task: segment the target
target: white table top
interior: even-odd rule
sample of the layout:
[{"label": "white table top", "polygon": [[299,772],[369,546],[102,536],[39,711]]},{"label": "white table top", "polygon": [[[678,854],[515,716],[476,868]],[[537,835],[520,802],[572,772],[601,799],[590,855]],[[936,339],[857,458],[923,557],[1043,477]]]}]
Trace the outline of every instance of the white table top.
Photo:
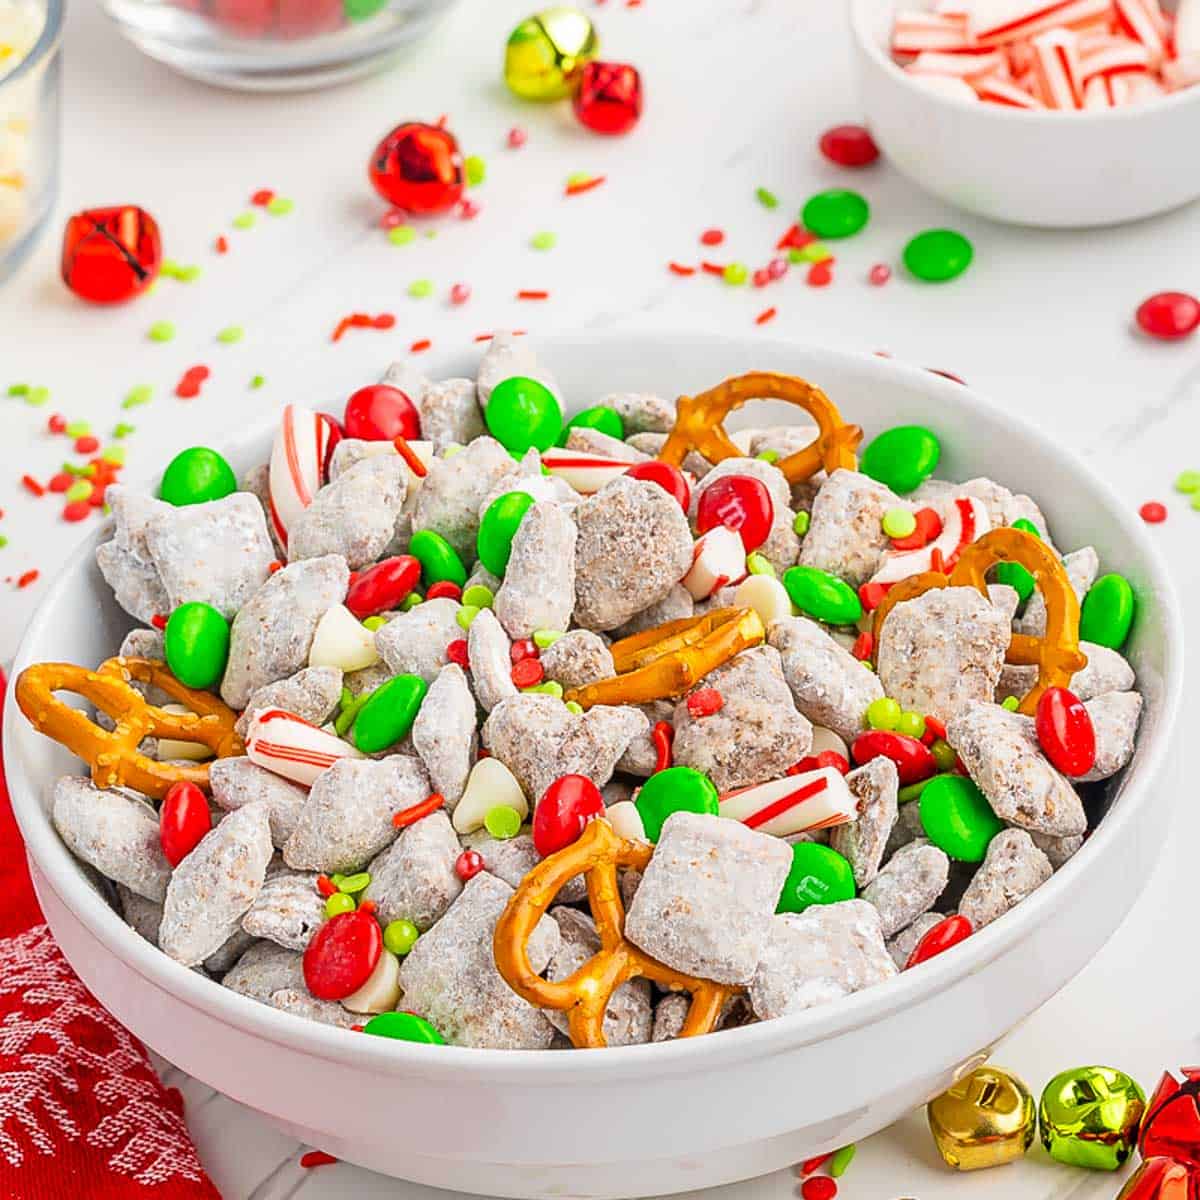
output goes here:
[{"label": "white table top", "polygon": [[[54,227],[31,260],[0,292],[0,530],[10,541],[0,553],[0,662],[11,657],[21,628],[83,531],[58,519],[58,500],[29,498],[16,483],[22,471],[48,478],[69,446],[43,432],[50,411],[90,421],[99,435],[129,420],[129,477],[154,477],[170,452],[261,418],[289,399],[332,408],[420,337],[456,349],[476,332],[515,325],[539,333],[587,326],[753,328],[754,314],[773,304],[780,314],[763,332],[855,350],[887,350],[899,358],[951,370],[1061,434],[1112,476],[1132,507],[1154,497],[1169,503],[1170,520],[1147,533],[1161,544],[1185,593],[1200,583],[1193,546],[1200,519],[1169,487],[1178,470],[1199,465],[1196,344],[1154,345],[1130,333],[1132,309],[1149,292],[1199,287],[1200,207],[1108,232],[1070,234],[1007,229],[953,213],[882,165],[850,176],[820,159],[814,144],[820,130],[857,116],[844,31],[827,6],[783,0],[705,0],[596,8],[607,54],[639,64],[646,80],[647,112],[634,136],[604,141],[575,126],[567,110],[519,105],[498,82],[503,38],[530,0],[465,4],[399,69],[340,90],[289,97],[231,95],[189,82],[144,59],[120,39],[92,3],[74,6],[67,35],[62,197]],[[1193,893],[1185,874],[1200,815],[1185,793],[1158,873],[1118,934],[1083,974],[1002,1044],[995,1057],[1039,1090],[1057,1070],[1095,1060],[1121,1066],[1151,1088],[1160,1069],[1197,1058],[1193,992],[1200,975],[1182,934]],[[188,1118],[204,1161],[227,1198],[435,1197],[445,1195],[340,1165],[302,1171],[298,1146],[259,1117],[168,1068],[189,1101]],[[488,160],[479,219],[440,223],[436,239],[394,248],[375,224],[381,210],[363,176],[373,142],[400,119],[433,119],[445,111],[465,150]],[[919,1112],[866,1143],[841,1186],[846,1199],[1112,1200],[1120,1181],[1055,1166],[1038,1148],[1019,1166],[962,1179],[941,1167]],[[138,202],[159,216],[170,257],[205,268],[191,286],[164,279],[153,296],[116,311],[78,305],[56,280],[57,233],[67,213],[89,205]],[[719,255],[758,265],[807,194],[833,185],[859,187],[873,203],[869,230],[839,248],[833,286],[808,289],[798,271],[766,292],[668,275],[667,260],[699,261],[698,232],[715,224],[730,234]],[[880,290],[864,282],[871,263],[897,260],[904,241],[921,227],[960,227],[976,244],[977,262],[958,283],[936,288],[897,278]],[[228,224],[261,186],[295,199],[295,212],[238,234]],[[796,1193],[788,1172],[706,1194],[706,1200],[781,1200]],[[333,346],[328,333],[351,310],[396,312],[394,332],[355,331]],[[181,371],[197,362],[213,369],[200,398],[184,403],[172,395]],[[17,380],[51,388],[51,404],[37,411],[2,395]],[[564,177],[577,170],[609,175],[593,195],[563,200]],[[143,382],[155,387],[153,404],[123,413],[121,397]],[[145,339],[151,322],[174,321],[179,335],[165,346]],[[453,309],[444,296],[461,279],[474,289],[470,304]],[[530,250],[529,236],[542,229],[560,235],[552,253]],[[242,344],[219,345],[213,335],[233,323],[246,327]],[[409,299],[407,283],[428,276],[437,298]],[[761,183],[784,201],[770,214],[752,199]],[[517,288],[549,288],[548,303],[516,303]],[[529,131],[524,150],[503,147],[511,124]],[[41,581],[19,592],[10,581],[36,567]],[[224,231],[233,248],[217,258],[211,244]],[[261,372],[268,385],[250,392],[248,379]]]}]

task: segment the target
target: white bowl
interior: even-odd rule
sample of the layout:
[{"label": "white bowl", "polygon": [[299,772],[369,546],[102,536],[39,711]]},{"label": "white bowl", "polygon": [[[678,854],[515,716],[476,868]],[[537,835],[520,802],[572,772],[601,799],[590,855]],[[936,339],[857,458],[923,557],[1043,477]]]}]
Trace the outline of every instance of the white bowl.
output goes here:
[{"label": "white bowl", "polygon": [[893,18],[897,9],[922,7],[919,0],[851,0],[851,24],[864,118],[881,150],[896,167],[920,186],[956,206],[999,221],[1032,226],[1078,228],[1109,225],[1164,212],[1200,197],[1200,155],[1187,150],[1200,140],[1200,86],[1141,105],[1101,112],[1029,111],[955,99],[924,89],[891,60],[889,48]]},{"label": "white bowl", "polygon": [[[1029,900],[952,951],[879,987],[807,1013],[688,1041],[586,1052],[512,1052],[416,1045],[350,1034],[267,1008],[186,970],[142,940],[105,904],[54,832],[43,807],[55,777],[80,770],[70,753],[33,731],[10,700],[4,725],[10,783],[39,898],[62,949],[90,988],[137,1036],[185,1071],[269,1116],[290,1133],[335,1155],[394,1176],[471,1192],[523,1197],[634,1197],[702,1187],[760,1174],[868,1135],[937,1093],[1081,969],[1122,920],[1153,868],[1171,795],[1159,777],[1181,693],[1181,621],[1168,578],[1131,511],[1089,470],[1044,435],[955,382],[893,362],[744,337],[597,333],[547,341],[541,348],[565,395],[582,406],[611,389],[693,393],[751,368],[796,373],[820,384],[868,434],[898,423],[923,422],[940,432],[943,476],[962,479],[985,473],[1042,501],[1060,545],[1096,545],[1105,570],[1123,572],[1136,589],[1140,610],[1128,649],[1146,704],[1136,755],[1112,791],[1111,809],[1078,854]],[[44,659],[93,664],[111,656],[129,625],[93,565],[94,535],[63,571],[27,633],[13,671]],[[228,448],[238,470],[265,459],[271,434],[265,429]],[[749,421],[791,420],[798,410],[778,402],[745,415]],[[439,364],[439,374],[473,375],[478,352]]]}]

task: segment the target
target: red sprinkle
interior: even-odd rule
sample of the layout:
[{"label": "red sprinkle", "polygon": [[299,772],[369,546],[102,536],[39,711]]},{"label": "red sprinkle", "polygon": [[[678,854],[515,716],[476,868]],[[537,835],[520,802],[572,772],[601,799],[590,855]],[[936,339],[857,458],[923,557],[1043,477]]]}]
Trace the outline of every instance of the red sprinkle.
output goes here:
[{"label": "red sprinkle", "polygon": [[851,652],[854,657],[860,661],[868,661],[873,657],[874,645],[873,634],[869,631],[863,631],[857,637],[852,647]]},{"label": "red sprinkle", "polygon": [[1155,500],[1142,504],[1138,511],[1141,518],[1145,523],[1156,524],[1165,521],[1168,514],[1165,505]]},{"label": "red sprinkle", "polygon": [[375,901],[370,899],[364,899],[358,906],[358,911],[370,914],[375,912],[377,908],[377,905]]},{"label": "red sprinkle", "polygon": [[588,179],[568,183],[565,188],[565,195],[570,196],[581,194],[589,191],[603,184],[606,180],[606,176],[601,175],[592,177]]},{"label": "red sprinkle", "polygon": [[468,643],[466,639],[457,639],[449,644],[445,650],[449,661],[458,665],[465,670],[469,669]]},{"label": "red sprinkle", "polygon": [[475,218],[481,210],[481,205],[470,199],[464,199],[460,202],[459,209],[459,215],[461,219],[468,220]]},{"label": "red sprinkle", "polygon": [[877,608],[887,593],[889,585],[879,583],[869,582],[861,585],[858,590],[859,599],[865,611],[870,612]]},{"label": "red sprinkle", "polygon": [[452,286],[449,296],[451,303],[455,305],[460,305],[466,303],[470,298],[471,294],[471,290],[470,286],[464,283],[457,283]]},{"label": "red sprinkle", "polygon": [[40,497],[44,495],[46,489],[31,476],[26,474],[21,477],[21,481],[24,487],[35,496]]},{"label": "red sprinkle", "polygon": [[875,286],[881,286],[885,284],[890,280],[892,273],[890,266],[884,263],[877,263],[871,267],[868,276],[869,283]]},{"label": "red sprinkle", "polygon": [[50,479],[47,486],[49,491],[59,493],[67,491],[74,481],[73,475],[63,472],[55,475]]},{"label": "red sprinkle", "polygon": [[399,226],[405,222],[406,216],[401,210],[393,209],[384,213],[380,219],[380,224],[382,228],[389,230]]},{"label": "red sprinkle", "polygon": [[932,572],[944,574],[946,568],[943,553],[939,548],[935,547],[931,550],[930,564],[930,568]]},{"label": "red sprinkle", "polygon": [[99,440],[93,436],[89,435],[85,435],[76,439],[74,443],[74,448],[78,454],[91,454],[98,450],[100,445]]},{"label": "red sprinkle", "polygon": [[520,127],[514,126],[508,132],[506,140],[509,147],[514,149],[519,148],[525,145],[528,139],[527,133]]},{"label": "red sprinkle", "polygon": [[19,576],[16,582],[17,589],[23,589],[34,583],[40,577],[40,572],[36,569],[32,569]]},{"label": "red sprinkle", "polygon": [[301,1168],[309,1169],[325,1165],[335,1164],[339,1162],[337,1158],[322,1151],[308,1151],[301,1156],[300,1163]]},{"label": "red sprinkle", "polygon": [[410,353],[419,353],[428,350],[432,345],[431,340],[427,338],[414,341],[410,346]]},{"label": "red sprinkle", "polygon": [[776,249],[781,250],[793,248],[800,249],[817,240],[815,235],[806,230],[802,229],[797,224],[793,224],[776,243]]},{"label": "red sprinkle", "polygon": [[694,275],[696,272],[696,268],[673,261],[668,264],[668,269],[674,274],[685,277]]},{"label": "red sprinkle", "polygon": [[801,1183],[800,1192],[801,1200],[833,1200],[838,1194],[838,1186],[835,1180],[828,1176],[813,1176]]},{"label": "red sprinkle", "polygon": [[393,814],[392,822],[395,828],[404,828],[431,814],[444,806],[445,800],[442,794],[434,792],[424,801]]},{"label": "red sprinkle", "polygon": [[757,315],[755,319],[755,324],[760,326],[774,319],[777,314],[777,308],[773,306],[764,310]]},{"label": "red sprinkle", "polygon": [[433,584],[426,592],[426,599],[449,598],[457,602],[461,600],[462,590],[460,586],[449,580],[443,580]]},{"label": "red sprinkle", "polygon": [[532,289],[521,289],[516,294],[516,299],[526,301],[539,301],[548,299],[550,295],[549,291]]},{"label": "red sprinkle", "polygon": [[264,188],[254,192],[251,197],[251,203],[256,206],[265,207],[274,199],[275,195],[274,190]]},{"label": "red sprinkle", "polygon": [[932,733],[935,740],[938,739],[945,739],[946,735],[946,725],[938,718],[931,715],[926,715],[925,720],[926,730],[927,734]]},{"label": "red sprinkle", "polygon": [[511,681],[519,688],[535,686],[541,683],[544,678],[544,669],[539,659],[535,657],[525,657],[514,663],[511,672]]},{"label": "red sprinkle", "polygon": [[657,756],[654,771],[658,772],[667,769],[672,765],[674,728],[670,722],[660,721],[653,726],[652,733],[652,740]]},{"label": "red sprinkle", "polygon": [[167,618],[164,614],[152,614],[151,623],[156,629],[165,630],[167,622]]},{"label": "red sprinkle", "polygon": [[326,874],[319,874],[316,882],[316,886],[318,891],[322,896],[327,898],[337,892],[337,888]]},{"label": "red sprinkle", "polygon": [[723,231],[717,228],[708,228],[700,236],[700,243],[706,246],[713,246],[720,245],[725,239],[725,235]]},{"label": "red sprinkle", "polygon": [[485,865],[482,857],[476,850],[470,849],[462,852],[457,858],[454,865],[455,872],[463,882],[467,882],[482,871]]},{"label": "red sprinkle", "polygon": [[701,266],[702,270],[707,273],[717,275],[724,276],[725,269],[724,265],[706,261],[702,261]]},{"label": "red sprinkle", "polygon": [[89,515],[91,507],[86,499],[68,503],[63,509],[62,513],[63,519],[69,522],[77,522],[83,520]]},{"label": "red sprinkle", "polygon": [[340,320],[336,326],[331,336],[331,341],[338,342],[349,328],[365,328],[388,329],[395,325],[395,315],[390,313],[384,313],[374,317],[364,313],[352,313]]},{"label": "red sprinkle", "polygon": [[759,288],[766,286],[771,280],[771,276],[767,268],[757,268],[753,273],[752,278],[752,283],[754,287]]},{"label": "red sprinkle", "polygon": [[273,560],[268,566],[269,574],[273,574],[283,568],[283,563],[278,560]]},{"label": "red sprinkle", "polygon": [[405,461],[411,471],[419,478],[425,477],[427,473],[427,468],[412,449],[402,435],[397,435],[393,440],[393,444],[396,450]]},{"label": "red sprinkle", "polygon": [[811,1174],[817,1170],[827,1161],[832,1157],[832,1152],[828,1152],[814,1157],[804,1161],[799,1168],[802,1175],[807,1175]]},{"label": "red sprinkle", "polygon": [[524,659],[532,657],[540,657],[537,645],[530,639],[519,639],[511,644],[510,651],[510,656],[512,663],[516,664]]},{"label": "red sprinkle", "polygon": [[47,426],[49,433],[58,434],[65,432],[67,422],[66,418],[60,414],[53,414],[48,418]]},{"label": "red sprinkle", "polygon": [[829,260],[811,264],[807,272],[806,281],[810,287],[823,287],[832,282],[832,272]]},{"label": "red sprinkle", "polygon": [[717,713],[724,705],[723,695],[715,688],[705,687],[692,692],[687,699],[687,707],[691,717],[700,718]]},{"label": "red sprinkle", "polygon": [[371,323],[372,328],[388,330],[396,325],[396,321],[395,315],[391,313],[383,313],[376,316]]},{"label": "red sprinkle", "polygon": [[224,254],[228,252],[228,239],[223,235],[216,237],[215,244],[215,249],[217,253]]}]

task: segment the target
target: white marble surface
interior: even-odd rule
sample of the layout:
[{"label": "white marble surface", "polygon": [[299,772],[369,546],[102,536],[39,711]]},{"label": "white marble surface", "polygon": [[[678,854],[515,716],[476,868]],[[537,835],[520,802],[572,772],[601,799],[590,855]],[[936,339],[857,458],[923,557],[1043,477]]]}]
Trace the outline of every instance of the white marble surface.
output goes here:
[{"label": "white marble surface", "polygon": [[[1196,344],[1152,345],[1130,333],[1131,310],[1148,292],[1200,286],[1200,207],[1113,231],[1071,234],[1006,229],[953,214],[882,165],[849,178],[818,158],[814,138],[823,127],[857,116],[840,6],[777,0],[646,0],[641,8],[596,7],[607,54],[637,62],[647,79],[647,114],[634,137],[605,142],[576,127],[565,109],[521,107],[497,81],[502,38],[530,0],[466,0],[439,33],[397,70],[339,91],[282,98],[233,96],[182,80],[138,56],[85,0],[72,9],[67,38],[63,193],[53,232],[0,295],[0,526],[10,543],[0,556],[0,662],[8,658],[44,587],[82,532],[57,520],[58,503],[30,498],[15,485],[21,471],[47,478],[64,458],[65,443],[41,432],[50,410],[91,421],[99,434],[131,420],[129,477],[152,476],[169,452],[259,419],[292,398],[331,408],[419,337],[453,349],[479,331],[514,324],[538,332],[600,326],[747,328],[769,303],[780,312],[766,332],[943,367],[1040,420],[1111,475],[1132,507],[1150,497],[1168,501],[1171,519],[1146,533],[1162,545],[1185,592],[1200,584],[1194,548],[1200,517],[1168,489],[1178,470],[1200,465]],[[995,1056],[1039,1089],[1058,1069],[1096,1059],[1126,1068],[1151,1087],[1160,1068],[1197,1058],[1194,993],[1200,972],[1189,958],[1190,858],[1200,819],[1186,780],[1159,874],[1094,964],[1004,1043]],[[490,168],[477,221],[440,224],[437,238],[396,249],[374,225],[380,210],[363,177],[368,150],[393,122],[442,114]],[[430,1200],[441,1194],[340,1165],[302,1171],[298,1147],[257,1115],[182,1079],[201,1155],[228,1199],[387,1197]],[[841,1189],[845,1199],[1112,1200],[1119,1180],[1058,1168],[1037,1149],[1020,1166],[964,1179],[941,1168],[917,1113],[863,1146]],[[81,308],[55,277],[59,220],[81,206],[140,202],[160,217],[171,257],[205,267],[190,287],[165,279],[154,296],[117,311]],[[869,231],[839,249],[835,284],[808,289],[797,271],[767,293],[667,275],[667,260],[698,261],[700,230],[720,224],[731,238],[713,257],[759,263],[804,196],[834,183],[860,187],[874,205]],[[933,289],[898,278],[882,290],[864,283],[873,261],[894,261],[912,231],[946,223],[965,230],[977,245],[977,264],[956,284]],[[227,224],[264,185],[297,200],[295,213],[237,234]],[[796,1179],[784,1173],[705,1195],[705,1200],[778,1200],[795,1195]],[[396,312],[397,329],[327,340],[338,316],[353,309]],[[201,397],[188,404],[171,395],[181,371],[201,361],[213,369]],[[35,411],[1,395],[14,380],[49,386],[51,406]],[[586,197],[561,199],[562,182],[571,171],[608,173],[608,184]],[[152,405],[122,414],[119,400],[137,383],[155,385]],[[153,345],[144,333],[159,318],[176,322],[176,341]],[[410,300],[406,284],[424,276],[436,281],[438,299]],[[459,279],[474,288],[470,304],[452,309],[443,297]],[[560,235],[553,253],[531,251],[528,236],[545,228]],[[784,206],[767,214],[751,196],[760,183],[777,192]],[[529,145],[517,153],[502,146],[513,122],[529,130]],[[240,346],[217,345],[214,333],[232,323],[247,329]],[[515,303],[518,287],[551,289],[547,304]],[[42,583],[16,592],[10,579],[38,567]],[[210,249],[218,232],[229,234],[233,250],[220,259]],[[246,387],[256,372],[269,380],[259,392]]]}]

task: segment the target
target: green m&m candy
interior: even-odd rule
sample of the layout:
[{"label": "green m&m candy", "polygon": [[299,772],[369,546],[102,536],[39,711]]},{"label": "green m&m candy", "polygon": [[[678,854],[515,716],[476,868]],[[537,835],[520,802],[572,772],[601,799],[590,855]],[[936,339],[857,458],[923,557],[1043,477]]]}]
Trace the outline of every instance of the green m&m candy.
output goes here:
[{"label": "green m&m candy", "polygon": [[834,239],[848,237],[860,231],[866,224],[869,218],[869,206],[865,198],[856,192],[844,189],[831,189],[814,195],[807,200],[801,212],[801,220],[806,229],[822,238]]},{"label": "green m&m candy", "polygon": [[424,529],[414,534],[410,540],[409,553],[421,563],[422,579],[427,588],[432,584],[445,581],[451,582],[461,587],[465,583],[467,576],[466,568],[457,552],[444,537],[432,530]]},{"label": "green m&m candy", "polygon": [[362,1029],[367,1034],[412,1042],[445,1045],[445,1040],[435,1027],[423,1018],[407,1012],[392,1011],[380,1013],[371,1018]]},{"label": "green m&m candy", "polygon": [[375,690],[359,710],[353,726],[353,737],[356,748],[366,754],[376,753],[388,748],[403,738],[411,728],[428,689],[428,684],[419,675],[403,674],[391,679]]},{"label": "green m&m candy", "polygon": [[912,425],[893,427],[877,435],[861,453],[860,471],[900,495],[913,491],[933,473],[940,458],[940,444],[936,436],[925,427]]},{"label": "green m&m candy", "polygon": [[783,887],[776,911],[780,913],[800,913],[813,904],[830,904],[856,898],[853,870],[848,860],[830,847],[818,843],[802,842],[792,846],[793,863]]},{"label": "green m&m candy", "polygon": [[651,775],[633,801],[643,822],[646,838],[655,844],[659,839],[663,824],[668,817],[679,810],[702,814],[719,815],[719,793],[714,783],[703,773],[687,766],[674,766]]},{"label": "green m&m candy", "polygon": [[1126,577],[1113,573],[1099,577],[1087,593],[1082,603],[1079,630],[1080,639],[1119,651],[1128,637],[1134,614],[1135,602],[1132,588]]},{"label": "green m&m candy", "polygon": [[[1026,603],[1037,585],[1035,579],[1030,571],[1019,563],[1009,562],[1000,562],[995,569],[995,578],[998,583],[1012,587],[1017,593],[1021,604]],[[1032,522],[1025,518],[1020,518],[1012,523],[1012,528],[1021,530],[1040,539],[1040,532]]]},{"label": "green m&m candy", "polygon": [[204,689],[212,687],[221,680],[226,666],[230,643],[230,627],[223,615],[215,608],[203,602],[190,602],[178,606],[168,618],[164,631],[164,654],[172,674],[187,687]]},{"label": "green m&m candy", "polygon": [[956,231],[944,229],[934,229],[919,233],[908,242],[903,251],[903,262],[912,275],[919,279],[930,282],[948,281],[962,274],[972,262],[974,248],[968,239]]},{"label": "green m&m candy", "polygon": [[524,491],[513,491],[500,496],[489,505],[482,518],[477,539],[477,551],[480,562],[495,576],[503,578],[511,552],[512,541],[519,526],[525,515],[534,502],[533,497]]},{"label": "green m&m candy", "polygon": [[583,410],[569,419],[558,440],[558,445],[564,445],[572,428],[590,428],[623,441],[625,436],[623,420],[620,415],[614,408],[604,405],[599,405]]},{"label": "green m&m candy", "polygon": [[220,499],[237,491],[237,480],[231,465],[219,454],[210,448],[198,446],[181,451],[166,467],[160,484],[159,493],[161,500],[176,506],[186,506]]},{"label": "green m&m candy", "polygon": [[922,791],[918,802],[922,826],[931,841],[953,859],[968,862],[981,862],[993,837],[1005,827],[974,782],[964,775],[943,774],[930,779]]},{"label": "green m&m candy", "polygon": [[489,432],[512,453],[522,456],[532,445],[542,452],[554,445],[562,429],[562,412],[556,397],[543,383],[527,377],[514,376],[500,382],[492,389],[485,414],[485,419]]},{"label": "green m&m candy", "polygon": [[817,568],[799,565],[788,568],[784,573],[782,582],[793,604],[805,614],[817,620],[833,625],[848,625],[857,622],[862,615],[862,605],[857,593],[841,579]]}]

